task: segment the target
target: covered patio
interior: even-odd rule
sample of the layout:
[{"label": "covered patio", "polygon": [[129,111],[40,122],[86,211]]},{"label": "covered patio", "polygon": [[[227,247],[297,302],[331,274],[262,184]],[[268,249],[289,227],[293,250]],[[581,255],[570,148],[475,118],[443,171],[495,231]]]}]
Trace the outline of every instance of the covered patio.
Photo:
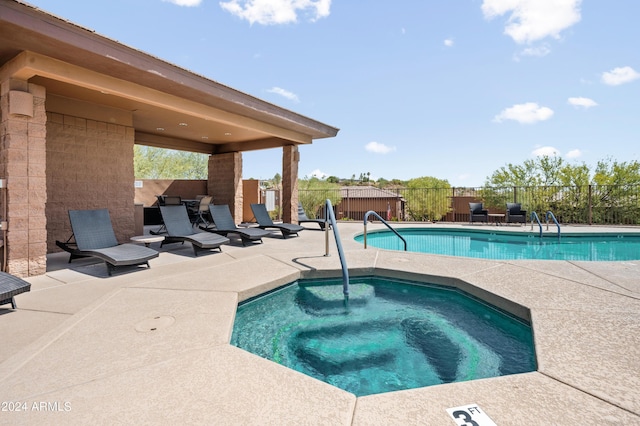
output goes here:
[{"label": "covered patio", "polygon": [[137,144],[209,154],[207,190],[216,204],[228,204],[235,218],[242,218],[242,151],[282,148],[282,176],[283,220],[295,222],[297,217],[297,182],[299,155],[298,145],[336,136],[338,129],[261,100],[102,36],[90,30],[18,1],[3,0],[0,4],[0,178],[5,192],[0,210],[5,225],[3,270],[19,276],[41,275],[46,271],[47,254],[58,250],[54,241],[67,239],[71,233],[67,215],[69,209],[109,208],[117,238],[124,242],[134,235],[134,183],[133,146]]}]

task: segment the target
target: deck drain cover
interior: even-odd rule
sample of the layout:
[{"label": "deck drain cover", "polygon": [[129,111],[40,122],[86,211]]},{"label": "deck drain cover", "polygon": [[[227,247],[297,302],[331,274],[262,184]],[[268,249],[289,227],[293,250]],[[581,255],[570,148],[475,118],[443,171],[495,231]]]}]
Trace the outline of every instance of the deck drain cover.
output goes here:
[{"label": "deck drain cover", "polygon": [[139,332],[150,332],[160,330],[166,328],[170,326],[175,322],[175,318],[171,316],[157,316],[152,318],[146,319],[136,324],[135,329]]}]

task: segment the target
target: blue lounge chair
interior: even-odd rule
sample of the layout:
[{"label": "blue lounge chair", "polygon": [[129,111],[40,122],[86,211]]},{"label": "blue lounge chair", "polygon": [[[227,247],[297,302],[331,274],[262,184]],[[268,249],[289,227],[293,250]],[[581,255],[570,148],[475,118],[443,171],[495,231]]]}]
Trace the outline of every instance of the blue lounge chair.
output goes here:
[{"label": "blue lounge chair", "polygon": [[298,235],[298,232],[304,230],[304,227],[295,224],[283,223],[275,224],[270,217],[265,205],[263,204],[251,204],[251,208],[260,229],[274,229],[278,230],[282,233],[283,239],[290,235]]},{"label": "blue lounge chair", "polygon": [[105,261],[110,277],[117,266],[132,266],[144,264],[149,267],[149,260],[158,257],[159,253],[151,248],[129,243],[119,244],[115,236],[109,214],[108,209],[98,209],[94,210],[69,210],[69,217],[75,242],[64,242],[56,241],[57,245],[71,254],[69,262],[74,259],[84,257],[95,257]]},{"label": "blue lounge chair", "polygon": [[204,250],[218,249],[221,253],[221,245],[229,242],[229,239],[220,235],[210,233],[194,231],[185,205],[166,205],[160,207],[161,214],[166,228],[167,234],[161,244],[161,248],[164,244],[180,242],[182,243],[186,242],[191,242],[195,256],[199,255],[197,251]]},{"label": "blue lounge chair", "polygon": [[209,211],[213,222],[213,226],[200,226],[200,229],[226,236],[231,233],[239,235],[244,246],[248,243],[258,242],[262,243],[262,237],[269,235],[271,233],[263,229],[255,228],[241,228],[237,227],[231,214],[228,205],[217,205],[209,204]]},{"label": "blue lounge chair", "polygon": [[4,272],[0,272],[0,306],[11,303],[12,309],[17,309],[14,297],[15,296],[21,293],[30,291],[30,283],[13,275]]}]

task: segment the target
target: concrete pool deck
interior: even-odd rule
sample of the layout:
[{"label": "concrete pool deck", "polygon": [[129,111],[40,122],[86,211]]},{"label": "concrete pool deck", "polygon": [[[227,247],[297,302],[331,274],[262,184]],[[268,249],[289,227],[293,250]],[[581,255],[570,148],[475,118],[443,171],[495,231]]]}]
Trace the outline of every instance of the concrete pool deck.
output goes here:
[{"label": "concrete pool deck", "polygon": [[[379,274],[442,283],[460,283],[475,292],[492,294],[497,304],[508,300],[530,309],[539,368],[536,372],[359,397],[229,345],[236,305],[241,301],[304,276],[340,276],[340,264],[332,234],[329,257],[325,257],[325,234],[310,225],[300,236],[284,240],[278,236],[264,239],[264,244],[244,248],[237,240],[223,247],[223,253],[204,253],[194,259],[189,243],[166,245],[148,269],[127,270],[107,278],[105,264],[89,259],[67,264],[67,253],[50,255],[47,274],[29,278],[33,289],[16,297],[18,310],[0,309],[0,424],[296,424],[361,425],[456,424],[445,409],[476,403],[497,425],[640,424],[640,262],[496,261],[366,249],[352,238],[363,230],[361,221],[338,224],[351,275]],[[564,227],[568,230],[592,232],[606,228]],[[510,226],[509,230],[529,230]]]}]

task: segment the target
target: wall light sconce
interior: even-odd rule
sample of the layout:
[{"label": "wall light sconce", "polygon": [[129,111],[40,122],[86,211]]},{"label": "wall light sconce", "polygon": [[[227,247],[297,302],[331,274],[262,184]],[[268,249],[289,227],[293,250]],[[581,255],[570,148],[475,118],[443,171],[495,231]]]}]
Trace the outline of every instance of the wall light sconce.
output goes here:
[{"label": "wall light sconce", "polygon": [[11,90],[8,94],[9,94],[9,114],[14,115],[20,115],[30,117],[34,117],[33,95],[28,92],[19,91],[15,90]]}]

